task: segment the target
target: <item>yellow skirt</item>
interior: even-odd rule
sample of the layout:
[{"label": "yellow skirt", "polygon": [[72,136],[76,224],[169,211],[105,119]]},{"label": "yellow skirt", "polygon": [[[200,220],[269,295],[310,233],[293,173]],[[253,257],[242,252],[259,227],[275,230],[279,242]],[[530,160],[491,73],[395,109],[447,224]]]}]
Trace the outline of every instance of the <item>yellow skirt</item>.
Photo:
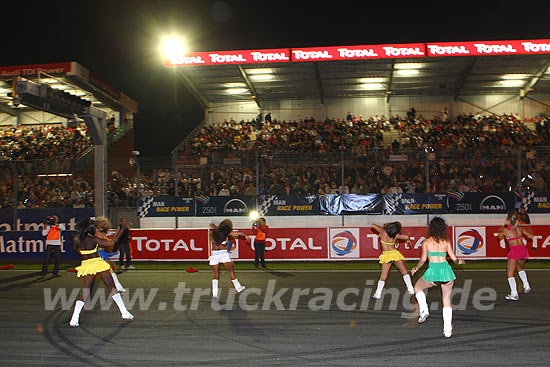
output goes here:
[{"label": "yellow skirt", "polygon": [[81,265],[75,268],[77,271],[77,277],[80,277],[88,275],[94,275],[103,271],[107,271],[112,267],[100,257],[95,258],[87,259],[81,262]]},{"label": "yellow skirt", "polygon": [[381,255],[379,257],[379,263],[383,264],[385,263],[389,263],[395,261],[403,260],[404,256],[397,250],[393,250],[389,251],[383,251]]}]

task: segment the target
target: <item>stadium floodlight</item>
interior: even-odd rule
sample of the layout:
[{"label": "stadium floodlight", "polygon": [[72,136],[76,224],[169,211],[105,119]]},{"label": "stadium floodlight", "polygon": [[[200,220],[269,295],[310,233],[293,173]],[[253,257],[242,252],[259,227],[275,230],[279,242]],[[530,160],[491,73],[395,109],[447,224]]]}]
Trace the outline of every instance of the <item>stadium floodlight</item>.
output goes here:
[{"label": "stadium floodlight", "polygon": [[407,70],[420,69],[424,67],[424,65],[420,63],[397,63],[394,65],[394,69],[397,70],[403,70],[403,69]]},{"label": "stadium floodlight", "polygon": [[248,91],[248,89],[244,88],[230,88],[225,91],[229,94],[240,94],[247,93]]},{"label": "stadium floodlight", "polygon": [[256,74],[250,76],[251,79],[257,81],[265,81],[272,80],[274,76],[271,74]]},{"label": "stadium floodlight", "polygon": [[362,83],[364,84],[360,84],[360,88],[366,90],[374,90],[385,89],[385,86],[381,83]]},{"label": "stadium floodlight", "polygon": [[523,86],[525,82],[524,80],[513,79],[509,79],[507,80],[503,80],[499,81],[499,84],[502,86],[510,87],[519,86]]},{"label": "stadium floodlight", "polygon": [[506,80],[515,80],[526,79],[530,77],[530,75],[528,74],[503,74],[501,77],[501,79]]},{"label": "stadium floodlight", "polygon": [[183,56],[185,52],[184,44],[180,37],[174,36],[168,36],[163,39],[161,45],[162,53],[164,58],[171,60],[177,60]]},{"label": "stadium floodlight", "polygon": [[400,70],[396,70],[396,75],[401,76],[412,76],[417,75],[420,73],[419,70],[415,69],[398,69]]},{"label": "stadium floodlight", "polygon": [[259,217],[259,213],[256,211],[251,211],[249,217],[251,221],[256,221]]}]

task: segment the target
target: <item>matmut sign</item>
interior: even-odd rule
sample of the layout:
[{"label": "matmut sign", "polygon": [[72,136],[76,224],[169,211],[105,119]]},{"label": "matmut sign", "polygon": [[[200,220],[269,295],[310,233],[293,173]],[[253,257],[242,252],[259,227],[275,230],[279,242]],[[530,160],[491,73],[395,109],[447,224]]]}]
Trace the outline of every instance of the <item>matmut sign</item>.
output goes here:
[{"label": "matmut sign", "polygon": [[390,58],[399,58],[426,57],[425,45],[420,43],[413,44],[399,44],[377,45],[348,46],[326,47],[317,47],[296,49],[292,49],[292,61],[298,62],[303,61],[343,60],[371,59]]},{"label": "matmut sign", "polygon": [[290,61],[290,49],[266,49],[264,50],[251,50],[231,51],[209,52],[203,52],[189,53],[182,56],[176,57],[169,59],[165,59],[164,66],[203,65],[245,64],[246,63],[262,63],[285,62]]},{"label": "matmut sign", "polygon": [[426,44],[428,56],[432,57],[451,56],[472,56],[495,55],[503,55],[550,54],[550,39],[543,39],[541,40],[491,41],[463,42],[430,43]]}]

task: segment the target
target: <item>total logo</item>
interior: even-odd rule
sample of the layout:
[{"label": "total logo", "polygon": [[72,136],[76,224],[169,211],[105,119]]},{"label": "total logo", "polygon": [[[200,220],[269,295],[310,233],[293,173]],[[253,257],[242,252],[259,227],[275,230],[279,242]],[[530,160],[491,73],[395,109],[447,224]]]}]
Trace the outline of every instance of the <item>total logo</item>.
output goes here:
[{"label": "total logo", "polygon": [[359,228],[331,228],[329,233],[330,237],[330,257],[338,259],[345,258],[360,258],[359,245]]},{"label": "total logo", "polygon": [[455,227],[455,236],[457,256],[486,257],[486,231],[485,227]]}]

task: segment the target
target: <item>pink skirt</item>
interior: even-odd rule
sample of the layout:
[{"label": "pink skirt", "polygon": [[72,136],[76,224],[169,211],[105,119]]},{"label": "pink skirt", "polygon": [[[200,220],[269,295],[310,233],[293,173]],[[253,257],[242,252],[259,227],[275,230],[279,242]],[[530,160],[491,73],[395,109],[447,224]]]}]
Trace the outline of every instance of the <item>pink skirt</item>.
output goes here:
[{"label": "pink skirt", "polygon": [[508,259],[517,260],[529,259],[529,254],[527,249],[526,246],[522,245],[516,245],[514,246],[510,246],[510,249],[507,256]]}]

